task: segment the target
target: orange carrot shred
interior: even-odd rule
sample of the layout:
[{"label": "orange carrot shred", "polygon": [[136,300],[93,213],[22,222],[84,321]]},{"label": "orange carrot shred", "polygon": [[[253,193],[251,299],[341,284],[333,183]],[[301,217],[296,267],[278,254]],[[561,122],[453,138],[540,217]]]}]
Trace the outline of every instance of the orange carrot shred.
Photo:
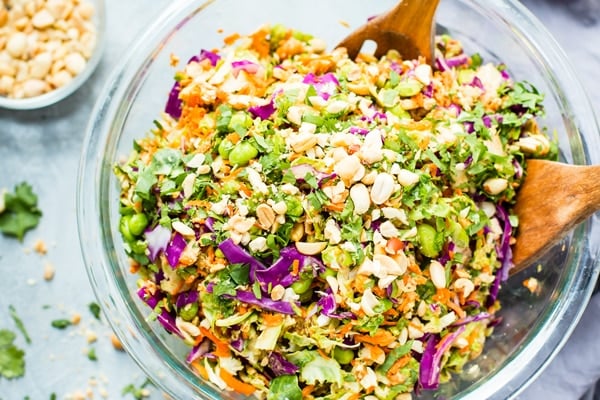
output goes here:
[{"label": "orange carrot shred", "polygon": [[248,396],[256,391],[255,387],[240,380],[236,378],[231,374],[223,368],[220,368],[220,374],[219,374],[222,379],[230,388],[239,393]]}]

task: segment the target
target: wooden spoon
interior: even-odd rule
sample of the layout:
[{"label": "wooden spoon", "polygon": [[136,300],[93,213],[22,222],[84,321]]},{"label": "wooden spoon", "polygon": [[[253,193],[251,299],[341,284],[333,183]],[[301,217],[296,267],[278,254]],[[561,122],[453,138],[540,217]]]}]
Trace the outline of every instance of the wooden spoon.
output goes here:
[{"label": "wooden spoon", "polygon": [[433,61],[434,37],[435,32],[433,19],[439,0],[400,0],[396,6],[389,11],[373,18],[346,37],[338,46],[347,48],[349,57],[353,59],[358,55],[365,41],[372,40],[377,44],[374,56],[379,58],[392,49],[399,51],[403,59],[415,59],[422,55],[430,65]]},{"label": "wooden spoon", "polygon": [[591,166],[571,165],[543,160],[531,159],[527,161],[527,175],[517,195],[514,211],[519,219],[519,226],[516,239],[516,243],[513,249],[513,261],[515,265],[510,271],[511,275],[524,269],[570,231],[574,227],[600,209],[600,166]]}]

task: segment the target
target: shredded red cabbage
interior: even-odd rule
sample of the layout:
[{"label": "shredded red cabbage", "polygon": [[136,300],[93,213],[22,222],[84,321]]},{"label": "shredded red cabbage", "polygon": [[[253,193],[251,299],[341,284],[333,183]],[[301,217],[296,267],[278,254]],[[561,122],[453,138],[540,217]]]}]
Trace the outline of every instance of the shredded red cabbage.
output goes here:
[{"label": "shredded red cabbage", "polygon": [[327,73],[318,77],[312,73],[308,73],[303,79],[303,83],[313,85],[319,96],[326,100],[332,95],[335,94],[336,90],[340,86],[339,82],[333,73]]},{"label": "shredded red cabbage", "polygon": [[461,106],[455,103],[451,103],[448,107],[448,109],[453,110],[455,114],[457,117],[461,114],[462,110]]},{"label": "shredded red cabbage", "polygon": [[465,64],[468,63],[469,59],[467,55],[463,53],[459,55],[445,59],[446,65],[451,68],[457,67]]},{"label": "shredded red cabbage", "polygon": [[148,247],[149,252],[148,256],[151,262],[155,262],[160,252],[166,250],[167,247],[171,238],[171,230],[159,224],[150,230],[146,230],[144,234]]},{"label": "shredded red cabbage", "polygon": [[329,287],[326,292],[322,294],[322,297],[318,300],[317,304],[320,308],[321,314],[331,318],[342,319],[357,319],[356,315],[349,311],[342,312],[340,313],[336,313],[337,307],[334,294]]},{"label": "shredded red cabbage", "polygon": [[489,115],[485,115],[482,117],[482,121],[485,127],[487,128],[491,128],[492,124],[492,120],[490,116]]},{"label": "shredded red cabbage", "polygon": [[263,105],[257,106],[249,107],[248,111],[255,117],[257,117],[263,120],[269,119],[275,112],[276,110],[274,102],[272,98],[269,103]]},{"label": "shredded red cabbage", "polygon": [[326,173],[319,171],[312,166],[308,164],[299,164],[291,167],[290,169],[297,181],[304,182],[307,174],[311,175],[316,177],[318,185],[320,185],[326,180],[335,178],[338,175],[334,173]]},{"label": "shredded red cabbage", "polygon": [[271,352],[268,357],[268,365],[271,370],[275,376],[288,375],[294,375],[299,371],[299,367],[294,364],[283,357],[280,353],[276,352]]},{"label": "shredded red cabbage", "polygon": [[262,270],[266,269],[266,266],[256,259],[240,246],[235,243],[230,237],[219,244],[219,248],[223,253],[227,259],[231,264],[246,264],[250,266],[250,276],[252,277],[254,271],[258,270]]},{"label": "shredded red cabbage", "polygon": [[178,309],[182,308],[189,304],[196,303],[198,302],[199,296],[198,291],[194,290],[188,290],[190,291],[183,292],[177,295],[177,298],[175,304]]},{"label": "shredded red cabbage", "polygon": [[200,55],[197,61],[199,62],[208,59],[213,67],[216,66],[221,57],[217,54],[211,51],[206,50],[202,49],[200,53]]},{"label": "shredded red cabbage", "polygon": [[209,352],[210,348],[210,342],[207,338],[198,344],[193,347],[191,351],[187,354],[186,361],[187,363],[191,363],[200,358]]},{"label": "shredded red cabbage", "polygon": [[437,389],[439,385],[439,377],[441,369],[441,360],[443,355],[450,347],[454,341],[465,329],[465,325],[463,325],[458,327],[455,331],[446,335],[440,341],[438,335],[430,335],[428,339],[420,362],[419,373],[419,383],[421,388],[433,390]]},{"label": "shredded red cabbage", "polygon": [[169,94],[168,99],[164,111],[174,119],[178,119],[181,117],[182,109],[182,102],[179,98],[179,94],[181,89],[179,82],[175,82]]},{"label": "shredded red cabbage", "polygon": [[183,338],[183,335],[177,326],[176,327],[175,317],[164,308],[163,307],[161,313],[157,315],[157,319],[162,326],[170,333],[175,334],[182,338]]},{"label": "shredded red cabbage", "polygon": [[438,70],[443,72],[448,70],[451,69],[447,64],[444,58],[442,57],[437,57],[435,60],[435,66]]},{"label": "shredded red cabbage", "polygon": [[502,205],[498,204],[496,207],[496,214],[499,220],[503,225],[503,231],[500,248],[497,250],[499,258],[502,262],[499,272],[501,276],[501,281],[503,282],[507,280],[509,276],[509,272],[513,265],[512,260],[512,250],[510,245],[510,241],[512,236],[512,226],[511,226],[508,213]]},{"label": "shredded red cabbage", "polygon": [[244,341],[242,338],[238,338],[238,339],[233,340],[230,342],[230,346],[235,350],[239,352],[242,352],[244,348]]},{"label": "shredded red cabbage", "polygon": [[214,218],[210,217],[209,217],[204,221],[204,225],[210,232],[214,232]]},{"label": "shredded red cabbage", "polygon": [[480,89],[485,91],[485,88],[479,77],[475,76],[472,81],[471,80],[470,86],[476,87]]},{"label": "shredded red cabbage", "polygon": [[277,261],[272,264],[269,268],[263,269],[256,269],[250,277],[251,282],[258,281],[265,292],[269,286],[281,285],[286,288],[299,279],[299,275],[292,275],[290,269],[296,260],[299,264],[299,269],[302,269],[304,262],[305,255],[299,253],[295,247],[290,246],[280,250],[280,256]]},{"label": "shredded red cabbage", "polygon": [[368,129],[354,126],[350,127],[348,132],[352,134],[366,135],[370,132]]},{"label": "shredded red cabbage", "polygon": [[283,314],[294,315],[295,313],[292,304],[288,302],[284,301],[275,301],[266,296],[259,299],[251,292],[248,291],[238,290],[235,296],[227,295],[223,295],[223,297],[230,298],[234,298],[241,302],[249,304],[255,305],[263,309],[276,312]]},{"label": "shredded red cabbage", "polygon": [[240,71],[246,71],[247,73],[254,74],[258,71],[260,66],[259,64],[249,60],[242,60],[238,61],[234,61],[231,63],[232,67],[232,72],[235,78],[236,77],[238,76]]},{"label": "shredded red cabbage", "polygon": [[458,320],[454,322],[451,326],[459,326],[466,325],[470,323],[483,320],[492,318],[493,316],[490,314],[486,312],[482,312],[478,314],[477,315],[467,316]]},{"label": "shredded red cabbage", "polygon": [[161,298],[158,291],[153,295],[148,290],[144,285],[143,287],[139,288],[137,292],[138,297],[146,303],[150,308],[154,309],[157,305]]},{"label": "shredded red cabbage", "polygon": [[165,255],[170,266],[174,268],[178,265],[181,255],[187,244],[187,243],[183,237],[180,233],[176,232],[165,251]]}]

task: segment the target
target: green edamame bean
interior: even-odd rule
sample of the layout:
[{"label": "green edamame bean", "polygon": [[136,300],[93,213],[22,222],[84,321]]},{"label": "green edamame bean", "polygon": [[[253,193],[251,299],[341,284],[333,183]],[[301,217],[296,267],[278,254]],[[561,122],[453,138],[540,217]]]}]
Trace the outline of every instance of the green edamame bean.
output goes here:
[{"label": "green edamame bean", "polygon": [[141,235],[144,231],[148,224],[148,219],[145,214],[141,213],[136,213],[138,214],[131,215],[128,221],[128,226],[129,230],[132,235],[137,236]]},{"label": "green edamame bean", "polygon": [[135,240],[134,236],[131,232],[129,228],[129,221],[131,217],[131,215],[126,215],[122,217],[121,218],[119,224],[119,230],[126,242],[131,242]]},{"label": "green edamame bean", "polygon": [[197,315],[198,311],[198,304],[196,303],[190,303],[186,305],[179,311],[179,314],[183,320],[187,321],[191,321]]},{"label": "green edamame bean", "polygon": [[295,282],[291,285],[292,291],[293,289],[295,293],[299,295],[304,293],[308,291],[309,290],[312,283],[312,279],[302,279]]},{"label": "green edamame bean", "polygon": [[336,361],[343,365],[345,364],[349,364],[354,358],[354,351],[350,349],[346,349],[339,347],[335,347],[333,353],[333,355]]},{"label": "green edamame bean", "polygon": [[220,143],[218,147],[218,152],[220,156],[224,159],[228,159],[229,155],[231,151],[234,147],[233,143],[227,139],[223,139]]},{"label": "green edamame bean", "polygon": [[437,238],[437,233],[434,227],[428,224],[422,224],[417,227],[417,236],[421,249],[422,254],[429,258],[433,258],[437,256],[441,250],[441,244]]},{"label": "green edamame bean", "polygon": [[250,160],[254,159],[258,155],[258,151],[253,145],[245,141],[243,141],[236,144],[230,152],[229,155],[229,160],[232,164],[236,165],[241,166],[248,164]]},{"label": "green edamame bean", "polygon": [[326,268],[324,272],[320,273],[319,276],[320,278],[325,279],[328,277],[334,277],[338,274],[337,273],[334,269],[330,268]]}]

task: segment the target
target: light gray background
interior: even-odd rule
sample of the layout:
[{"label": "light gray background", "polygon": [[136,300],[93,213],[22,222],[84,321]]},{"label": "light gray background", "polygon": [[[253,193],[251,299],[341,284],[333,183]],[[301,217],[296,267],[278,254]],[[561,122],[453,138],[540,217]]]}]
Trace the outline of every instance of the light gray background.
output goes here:
[{"label": "light gray background", "polygon": [[[50,399],[50,393],[56,393],[58,399],[73,398],[78,394],[107,399],[134,398],[121,395],[122,388],[131,383],[140,384],[146,379],[125,353],[114,351],[109,339],[110,331],[105,320],[95,321],[86,305],[95,300],[86,276],[78,242],[75,203],[76,179],[80,151],[88,118],[105,79],[140,31],[169,4],[169,0],[107,0],[107,43],[102,61],[92,78],[73,95],[56,105],[38,111],[20,111],[0,110],[0,187],[11,189],[20,181],[32,182],[44,215],[38,228],[27,235],[23,243],[0,236],[0,328],[16,328],[8,313],[9,305],[14,305],[33,339],[28,346],[20,335],[16,343],[26,351],[26,374],[24,378],[10,381],[0,378],[0,400],[20,400],[27,396],[32,400]],[[597,45],[600,29],[594,20],[599,13],[591,12],[589,7],[600,8],[595,0],[564,1],[550,0],[528,0],[524,3],[542,20],[565,50],[586,87],[594,104],[600,104],[600,49]],[[600,372],[600,340],[595,332],[600,332],[600,299],[595,299],[573,337],[589,341],[584,349],[577,348],[575,341],[569,341],[562,355],[521,398],[526,399],[577,399]],[[51,327],[51,320],[71,317],[75,314],[81,314],[81,324],[59,331]],[[50,283],[43,280],[44,263],[53,264],[57,275]],[[40,255],[31,250],[38,238],[48,243],[48,254]],[[90,346],[95,349],[99,361],[89,361],[86,354]],[[152,400],[164,398],[157,390],[150,387]],[[97,335],[97,341],[89,345],[87,338],[91,334]],[[584,363],[588,362],[585,373],[577,371]]]}]

